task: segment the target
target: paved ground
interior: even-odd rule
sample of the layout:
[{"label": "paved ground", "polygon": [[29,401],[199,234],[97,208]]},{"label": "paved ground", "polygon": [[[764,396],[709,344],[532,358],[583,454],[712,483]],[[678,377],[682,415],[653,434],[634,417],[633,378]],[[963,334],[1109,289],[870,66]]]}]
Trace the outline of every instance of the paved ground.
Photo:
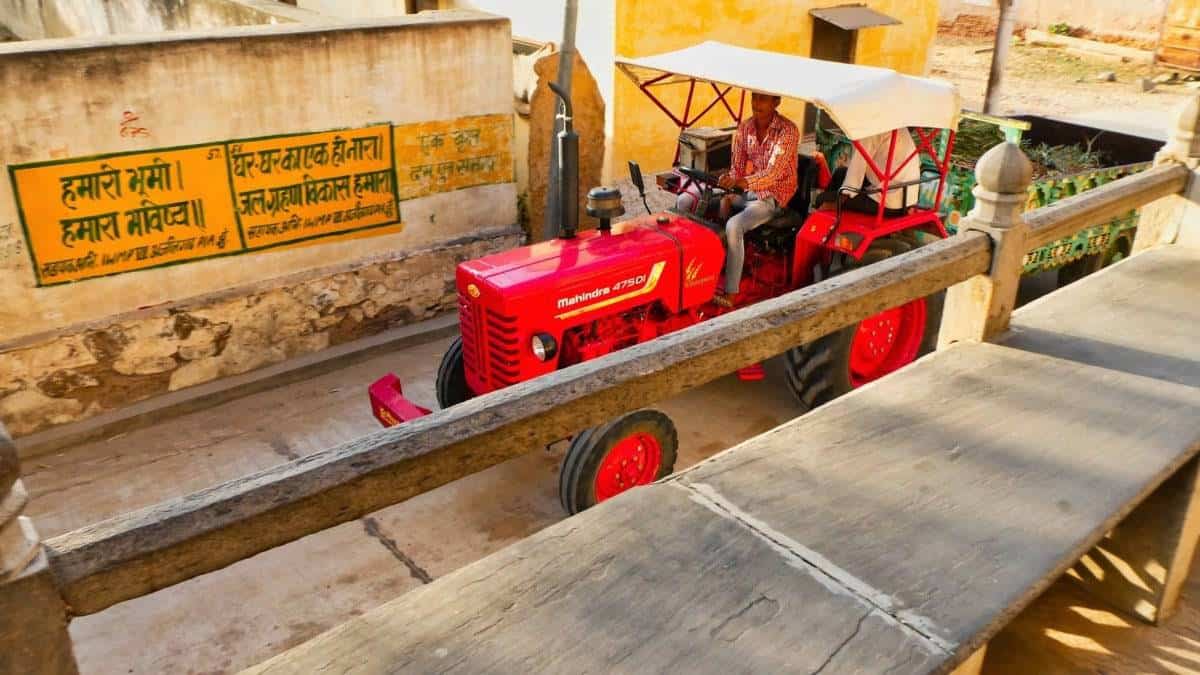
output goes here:
[{"label": "paved ground", "polygon": [[[1186,97],[1198,93],[1186,83],[1160,86],[1147,94],[1138,87],[1139,78],[1152,76],[1156,73],[1149,65],[1114,63],[1098,57],[1082,56],[1060,48],[1019,44],[1010,51],[1009,62],[1001,92],[1000,114],[1025,113],[1063,115],[1157,132],[1167,128],[1173,119],[1171,112]],[[964,108],[981,111],[991,60],[991,39],[975,39],[939,36],[929,66],[931,76],[949,80],[958,85]],[[1116,78],[1113,82],[1099,82],[1095,76],[1103,72],[1113,72]]]}]

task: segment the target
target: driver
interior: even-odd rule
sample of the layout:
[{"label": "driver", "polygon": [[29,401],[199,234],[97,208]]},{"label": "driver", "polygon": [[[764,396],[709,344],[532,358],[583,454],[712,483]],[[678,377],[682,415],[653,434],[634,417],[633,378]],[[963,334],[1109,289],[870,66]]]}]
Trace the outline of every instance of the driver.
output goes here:
[{"label": "driver", "polygon": [[[740,286],[745,256],[743,238],[745,233],[771,220],[790,200],[797,189],[797,155],[800,135],[797,126],[777,112],[781,100],[780,96],[752,93],[752,116],[739,124],[733,138],[730,170],[719,178],[719,187],[744,191],[744,196],[726,195],[721,203],[721,218],[726,217],[734,208],[742,207],[741,211],[729,218],[726,224],[727,252],[725,266],[725,285],[714,298],[714,302],[725,307],[732,307]],[[681,211],[690,211],[695,205],[695,198],[686,192],[679,195],[676,207]]]}]

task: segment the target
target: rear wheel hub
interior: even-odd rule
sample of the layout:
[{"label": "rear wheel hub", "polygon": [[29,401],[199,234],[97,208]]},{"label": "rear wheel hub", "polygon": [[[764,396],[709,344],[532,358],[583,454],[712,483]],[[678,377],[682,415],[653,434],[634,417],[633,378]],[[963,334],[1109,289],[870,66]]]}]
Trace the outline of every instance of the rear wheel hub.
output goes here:
[{"label": "rear wheel hub", "polygon": [[890,309],[863,320],[858,326],[851,345],[849,365],[851,384],[856,387],[875,380],[896,370],[917,358],[924,335],[927,309],[925,299],[919,299],[896,308]]},{"label": "rear wheel hub", "polygon": [[662,446],[652,434],[638,432],[620,440],[604,458],[595,479],[595,495],[597,503],[611,498],[635,486],[649,484],[656,479],[661,465],[662,457]]}]

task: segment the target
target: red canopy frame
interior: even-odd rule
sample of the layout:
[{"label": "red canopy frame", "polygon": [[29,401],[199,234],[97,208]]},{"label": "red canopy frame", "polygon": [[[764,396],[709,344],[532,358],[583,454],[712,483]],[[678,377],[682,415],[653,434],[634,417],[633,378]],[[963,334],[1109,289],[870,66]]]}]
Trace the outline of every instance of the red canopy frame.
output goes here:
[{"label": "red canopy frame", "polygon": [[889,150],[885,168],[881,169],[858,140],[851,140],[852,145],[863,158],[880,183],[880,197],[877,218],[882,221],[886,207],[886,198],[891,183],[909,163],[924,153],[934,162],[939,174],[939,184],[932,209],[935,213],[939,211],[944,192],[949,165],[955,141],[956,131],[949,130],[945,151],[939,156],[935,144],[935,138],[941,129],[925,129],[917,127],[911,130],[918,138],[915,149],[893,169],[899,128],[890,132]]},{"label": "red canopy frame", "polygon": [[[895,151],[899,129],[891,131],[888,158],[885,166],[882,170],[856,139],[850,142],[863,158],[880,183],[881,198],[877,218],[881,221],[884,217],[889,186],[909,163],[924,153],[932,160],[939,172],[939,183],[933,207],[935,213],[939,211],[944,194],[948,170],[955,140],[955,131],[950,129],[944,152],[939,156],[935,142],[940,129],[912,128],[918,138],[916,149],[895,166]],[[740,124],[743,118],[746,90],[741,88],[736,113],[727,98],[734,86],[728,86],[722,90],[715,82],[703,81],[710,85],[715,96],[694,118],[691,114],[696,92],[697,78],[687,78],[688,92],[682,117],[675,115],[650,87],[684,83],[683,79],[667,80],[675,76],[669,72],[637,84],[639,89],[662,111],[674,122],[681,132],[693,126],[719,104],[723,105],[735,123]],[[679,148],[677,144],[673,163],[677,164],[679,160]]]}]

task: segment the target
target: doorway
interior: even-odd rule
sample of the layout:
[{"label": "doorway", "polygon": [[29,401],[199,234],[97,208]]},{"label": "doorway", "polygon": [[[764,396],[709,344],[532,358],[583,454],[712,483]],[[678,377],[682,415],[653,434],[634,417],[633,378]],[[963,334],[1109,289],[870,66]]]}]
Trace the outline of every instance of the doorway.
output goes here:
[{"label": "doorway", "polygon": [[[815,59],[827,60],[844,63],[854,63],[858,30],[846,30],[824,20],[814,17],[810,56]],[[808,134],[814,132],[816,119],[816,108],[811,105],[806,105],[804,118],[803,133]]]}]

